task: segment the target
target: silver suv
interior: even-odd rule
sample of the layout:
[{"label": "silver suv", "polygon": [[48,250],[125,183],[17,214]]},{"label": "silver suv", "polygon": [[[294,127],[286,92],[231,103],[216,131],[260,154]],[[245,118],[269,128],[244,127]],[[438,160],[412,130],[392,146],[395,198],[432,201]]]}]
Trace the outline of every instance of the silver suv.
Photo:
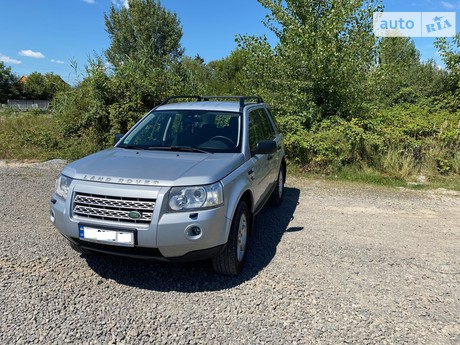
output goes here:
[{"label": "silver suv", "polygon": [[[282,201],[286,170],[283,138],[276,126],[268,106],[257,96],[237,97],[233,96],[175,96],[167,99],[146,115],[126,134],[117,136],[115,147],[85,157],[66,166],[57,179],[55,191],[50,202],[50,219],[74,250],[84,254],[96,252],[169,261],[187,261],[211,258],[215,271],[233,276],[240,272],[244,263],[248,240],[254,225],[254,217],[268,201],[277,206]],[[176,102],[188,99],[194,102]]]}]

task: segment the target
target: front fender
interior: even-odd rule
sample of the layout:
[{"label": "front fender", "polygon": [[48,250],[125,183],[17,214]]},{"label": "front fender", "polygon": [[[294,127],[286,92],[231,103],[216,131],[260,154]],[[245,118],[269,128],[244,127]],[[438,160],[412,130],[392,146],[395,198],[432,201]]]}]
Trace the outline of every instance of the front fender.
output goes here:
[{"label": "front fender", "polygon": [[[253,182],[247,172],[252,168],[252,161],[247,161],[247,162],[234,171],[222,180],[222,182],[224,189],[224,197],[226,205],[227,204],[225,217],[231,221],[234,215],[238,204],[241,199],[246,192],[249,192],[251,196],[248,206],[253,215],[254,210],[254,206],[251,188]],[[227,227],[227,239],[231,227]]]}]

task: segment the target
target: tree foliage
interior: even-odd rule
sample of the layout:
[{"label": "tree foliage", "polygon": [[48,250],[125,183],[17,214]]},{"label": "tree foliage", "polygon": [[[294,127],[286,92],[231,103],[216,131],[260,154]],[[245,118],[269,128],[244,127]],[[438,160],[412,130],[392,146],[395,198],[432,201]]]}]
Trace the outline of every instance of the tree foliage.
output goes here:
[{"label": "tree foliage", "polygon": [[0,103],[6,103],[7,99],[12,99],[17,97],[18,93],[17,87],[18,77],[12,72],[10,67],[6,67],[4,63],[0,61]]},{"label": "tree foliage", "polygon": [[309,109],[304,115],[306,123],[337,115],[344,117],[349,117],[362,111],[361,107],[364,100],[367,74],[375,57],[375,39],[372,33],[372,13],[379,8],[379,2],[372,0],[349,1],[339,0],[258,0],[270,13],[265,24],[278,36],[279,44],[271,50],[264,38],[242,37],[241,42],[242,46],[252,53],[252,57],[255,61],[250,66],[257,73],[263,73],[262,69],[268,64],[272,66],[265,75],[272,91],[284,93],[289,89],[289,97],[283,98],[283,102],[292,103],[290,109],[282,109],[292,115],[295,109]]},{"label": "tree foliage", "polygon": [[248,93],[246,79],[245,81],[244,69],[247,63],[248,55],[247,51],[241,49],[237,49],[232,51],[229,56],[223,59],[215,61],[211,61],[208,65],[211,75],[209,82],[209,88],[212,90],[211,93],[219,95],[242,95]]},{"label": "tree foliage", "polygon": [[20,84],[22,97],[22,98],[29,99],[51,100],[55,97],[57,93],[65,91],[69,89],[69,85],[59,76],[53,73],[42,74],[38,72],[34,72],[29,75],[25,81]]},{"label": "tree foliage", "polygon": [[382,105],[387,106],[408,102],[411,103],[417,102],[421,97],[431,97],[439,95],[446,91],[446,86],[445,81],[447,76],[447,72],[437,67],[436,63],[432,60],[422,63],[420,60],[420,53],[415,46],[414,42],[408,38],[392,37],[380,39],[378,46],[378,55],[377,64],[370,74],[371,81],[369,86],[372,94],[375,101]]},{"label": "tree foliage", "polygon": [[191,81],[188,74],[188,70],[180,67],[183,50],[180,45],[182,30],[176,15],[163,8],[158,0],[130,0],[128,8],[123,7],[118,9],[113,5],[105,18],[106,28],[112,42],[105,54],[108,64],[103,57],[97,56],[89,60],[86,72],[86,77],[80,85],[57,99],[54,104],[58,118],[62,123],[64,135],[74,139],[83,136],[89,137],[100,148],[110,143],[114,134],[125,132],[147,111],[171,94],[180,93],[185,84]]},{"label": "tree foliage", "polygon": [[308,158],[305,152],[308,148],[305,139],[308,135],[308,131],[316,124],[328,118],[338,117],[346,120],[367,115],[369,73],[375,64],[376,54],[376,40],[372,32],[372,13],[380,8],[380,2],[376,0],[359,0],[355,1],[333,0],[258,0],[270,13],[265,22],[266,26],[275,33],[279,41],[275,47],[270,46],[266,37],[240,36],[238,40],[239,45],[246,53],[248,57],[245,67],[246,84],[252,92],[262,95],[273,107],[278,116],[278,121],[282,131],[286,134],[286,141],[290,157],[304,160]]},{"label": "tree foliage", "polygon": [[163,8],[158,0],[128,0],[129,8],[124,7],[117,9],[113,4],[109,14],[105,14],[105,21],[106,29],[112,42],[106,53],[107,60],[117,68],[125,63],[133,61],[137,63],[148,64],[157,67],[161,67],[166,63],[176,61],[182,56],[183,50],[180,46],[180,42],[182,35],[182,31],[179,20],[176,15]]},{"label": "tree foliage", "polygon": [[183,56],[180,62],[172,67],[175,69],[172,71],[176,81],[175,90],[184,94],[207,94],[210,92],[209,85],[211,74],[210,70],[201,57],[198,55],[193,58],[187,56]]},{"label": "tree foliage", "polygon": [[460,31],[450,42],[445,38],[440,38],[435,42],[435,46],[438,50],[440,55],[445,63],[447,69],[450,73],[450,90],[460,96],[459,94],[460,86]]}]

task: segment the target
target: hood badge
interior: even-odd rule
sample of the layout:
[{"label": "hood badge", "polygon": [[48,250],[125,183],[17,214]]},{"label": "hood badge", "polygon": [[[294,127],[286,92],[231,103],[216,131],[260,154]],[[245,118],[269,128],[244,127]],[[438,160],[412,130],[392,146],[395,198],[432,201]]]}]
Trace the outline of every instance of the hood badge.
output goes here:
[{"label": "hood badge", "polygon": [[155,180],[137,179],[118,178],[112,177],[101,176],[91,175],[83,175],[83,180],[99,182],[113,183],[122,184],[146,185],[159,185],[160,181]]}]

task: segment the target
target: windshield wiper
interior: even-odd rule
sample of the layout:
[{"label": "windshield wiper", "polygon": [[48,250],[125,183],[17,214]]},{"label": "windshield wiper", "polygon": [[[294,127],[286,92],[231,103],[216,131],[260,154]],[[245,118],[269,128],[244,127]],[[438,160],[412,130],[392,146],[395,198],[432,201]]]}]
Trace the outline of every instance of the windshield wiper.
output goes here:
[{"label": "windshield wiper", "polygon": [[193,147],[185,146],[171,146],[171,150],[175,151],[188,152],[206,153],[209,154],[210,152],[197,148]]},{"label": "windshield wiper", "polygon": [[200,149],[194,147],[186,146],[161,146],[159,147],[148,147],[148,149],[157,150],[166,150],[184,152],[190,152],[205,153],[209,154],[210,152]]},{"label": "windshield wiper", "polygon": [[148,150],[149,148],[150,147],[139,145],[120,145],[116,147],[121,148],[132,149],[141,150]]},{"label": "windshield wiper", "polygon": [[200,149],[192,147],[186,146],[152,146],[132,145],[120,145],[119,148],[133,149],[144,150],[160,150],[169,151],[190,152],[205,153],[209,154],[210,152]]}]

